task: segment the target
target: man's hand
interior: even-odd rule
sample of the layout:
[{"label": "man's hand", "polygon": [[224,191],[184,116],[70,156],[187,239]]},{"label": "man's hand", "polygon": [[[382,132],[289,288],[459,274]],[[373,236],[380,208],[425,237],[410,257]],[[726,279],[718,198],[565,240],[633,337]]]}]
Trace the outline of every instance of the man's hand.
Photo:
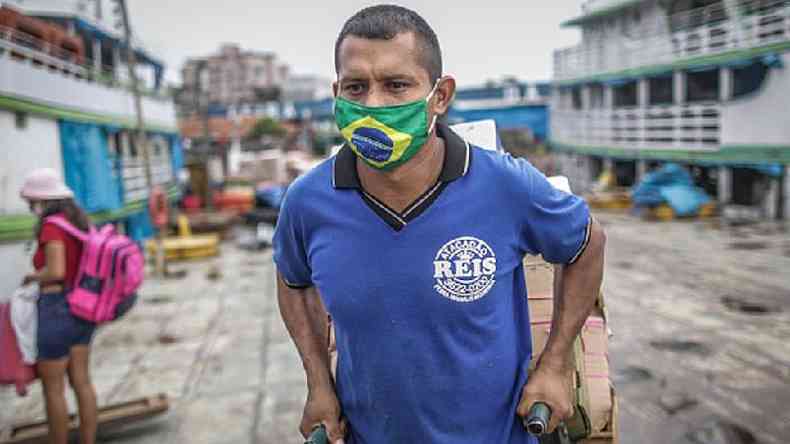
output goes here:
[{"label": "man's hand", "polygon": [[311,389],[306,402],[300,427],[301,434],[306,438],[310,435],[315,428],[322,424],[325,426],[329,440],[333,444],[343,444],[347,429],[346,421],[341,416],[341,410],[339,402],[333,389],[329,388],[312,391]]},{"label": "man's hand", "polygon": [[569,383],[572,372],[569,366],[565,365],[552,366],[547,363],[543,365],[539,362],[537,369],[529,375],[528,382],[522,391],[522,396],[516,412],[520,417],[525,418],[533,404],[537,402],[542,402],[548,405],[551,410],[551,417],[546,433],[552,433],[560,422],[570,418],[573,414],[573,407],[569,387]]}]

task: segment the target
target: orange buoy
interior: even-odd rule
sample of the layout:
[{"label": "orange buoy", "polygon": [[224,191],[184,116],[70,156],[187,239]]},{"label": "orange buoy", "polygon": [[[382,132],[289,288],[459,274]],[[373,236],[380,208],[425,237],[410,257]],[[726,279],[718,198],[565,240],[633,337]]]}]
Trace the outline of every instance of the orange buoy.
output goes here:
[{"label": "orange buoy", "polygon": [[166,226],[168,222],[169,211],[167,197],[160,186],[155,186],[151,192],[149,200],[149,210],[153,224],[158,227],[161,228]]}]

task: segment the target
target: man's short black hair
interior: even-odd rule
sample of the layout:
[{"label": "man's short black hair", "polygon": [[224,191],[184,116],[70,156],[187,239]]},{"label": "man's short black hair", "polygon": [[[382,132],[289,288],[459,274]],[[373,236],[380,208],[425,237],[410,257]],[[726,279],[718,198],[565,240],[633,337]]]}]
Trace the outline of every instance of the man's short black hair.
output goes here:
[{"label": "man's short black hair", "polygon": [[349,35],[369,39],[391,40],[399,34],[407,32],[413,32],[420,47],[420,58],[419,62],[428,72],[432,84],[442,75],[442,56],[437,36],[431,27],[422,17],[412,10],[396,5],[378,5],[362,9],[346,21],[335,43],[335,70],[339,73],[339,48],[344,39]]}]

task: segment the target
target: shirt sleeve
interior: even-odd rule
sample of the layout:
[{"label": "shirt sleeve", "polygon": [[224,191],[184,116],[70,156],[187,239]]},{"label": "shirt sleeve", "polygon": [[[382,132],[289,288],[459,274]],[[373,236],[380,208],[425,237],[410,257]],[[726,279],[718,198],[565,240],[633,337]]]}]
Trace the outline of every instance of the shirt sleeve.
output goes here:
[{"label": "shirt sleeve", "polygon": [[39,238],[39,245],[44,245],[49,242],[54,241],[66,242],[66,234],[63,230],[51,223],[46,223],[42,226]]},{"label": "shirt sleeve", "polygon": [[521,246],[528,254],[541,254],[546,261],[556,264],[571,264],[579,258],[585,249],[590,238],[591,221],[589,209],[585,201],[579,197],[557,189],[549,183],[544,175],[523,159],[516,160],[519,165],[520,178],[517,186],[521,208]]},{"label": "shirt sleeve", "polygon": [[307,288],[312,286],[311,270],[307,256],[307,249],[305,243],[306,236],[304,231],[303,216],[300,212],[300,203],[298,198],[292,193],[287,193],[281,207],[273,239],[274,261],[279,272],[288,286],[292,288]]}]

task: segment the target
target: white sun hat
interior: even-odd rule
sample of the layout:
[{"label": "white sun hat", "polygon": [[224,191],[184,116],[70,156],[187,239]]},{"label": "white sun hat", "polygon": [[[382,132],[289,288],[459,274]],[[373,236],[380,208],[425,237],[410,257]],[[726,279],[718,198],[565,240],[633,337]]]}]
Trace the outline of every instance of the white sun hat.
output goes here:
[{"label": "white sun hat", "polygon": [[29,173],[26,177],[20,192],[22,198],[30,200],[54,200],[72,198],[74,197],[74,193],[64,182],[58,173],[54,170],[50,168],[40,168]]}]

